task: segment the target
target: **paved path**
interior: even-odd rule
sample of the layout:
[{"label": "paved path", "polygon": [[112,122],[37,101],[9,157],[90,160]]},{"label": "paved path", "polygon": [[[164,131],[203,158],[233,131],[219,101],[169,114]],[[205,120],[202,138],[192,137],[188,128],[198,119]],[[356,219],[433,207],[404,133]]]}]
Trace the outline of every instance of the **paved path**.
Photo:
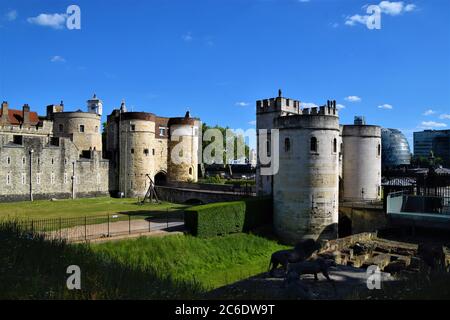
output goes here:
[{"label": "paved path", "polygon": [[142,219],[134,219],[129,221],[122,221],[106,223],[83,225],[67,228],[46,233],[49,238],[62,238],[70,241],[89,240],[101,238],[107,238],[139,233],[151,233],[161,231],[179,230],[184,226],[184,222],[180,220],[169,219],[168,223],[166,219],[151,219],[150,221]]}]

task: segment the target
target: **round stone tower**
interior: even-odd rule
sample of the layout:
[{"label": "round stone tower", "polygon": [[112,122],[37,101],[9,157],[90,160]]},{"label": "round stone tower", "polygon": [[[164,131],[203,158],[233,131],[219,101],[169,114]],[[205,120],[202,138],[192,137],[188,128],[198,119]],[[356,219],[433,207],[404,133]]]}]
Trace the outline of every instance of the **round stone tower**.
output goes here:
[{"label": "round stone tower", "polygon": [[100,131],[101,121],[101,116],[97,114],[84,112],[80,110],[73,112],[57,112],[53,113],[53,132],[56,137],[63,137],[70,138],[79,150],[80,152],[94,149],[98,151],[102,151],[102,140]]},{"label": "round stone tower", "polygon": [[168,181],[182,181],[186,182],[198,180],[198,170],[197,166],[198,162],[199,138],[200,123],[198,119],[191,118],[188,111],[184,117],[176,118],[170,118],[169,122],[170,134],[168,145],[169,158],[168,159]]},{"label": "round stone tower", "polygon": [[274,176],[273,187],[274,213],[274,223],[275,231],[280,238],[290,244],[306,238],[321,239],[332,239],[337,237],[338,209],[339,161],[339,119],[337,110],[334,102],[329,101],[327,106],[300,110],[298,115],[283,116],[275,119],[274,126],[279,129],[279,172]]},{"label": "round stone tower", "polygon": [[366,125],[363,123],[352,125],[344,125],[342,130],[343,150],[343,182],[342,199],[345,201],[378,200],[381,196],[381,130],[380,126]]},{"label": "round stone tower", "polygon": [[153,180],[155,163],[154,159],[155,131],[155,115],[150,113],[140,112],[126,112],[121,114],[120,125],[120,146],[119,191],[124,192],[126,197],[143,197],[149,186],[148,174]]}]

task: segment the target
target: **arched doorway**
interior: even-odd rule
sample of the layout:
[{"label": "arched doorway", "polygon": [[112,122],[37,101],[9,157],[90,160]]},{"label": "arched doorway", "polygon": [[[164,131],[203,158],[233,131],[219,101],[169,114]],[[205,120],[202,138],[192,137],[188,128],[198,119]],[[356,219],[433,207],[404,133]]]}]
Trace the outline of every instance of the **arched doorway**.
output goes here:
[{"label": "arched doorway", "polygon": [[155,185],[165,185],[167,181],[167,174],[165,172],[161,171],[155,175],[154,180]]},{"label": "arched doorway", "polygon": [[346,237],[352,235],[352,222],[350,218],[343,214],[339,214],[338,232],[339,238]]}]

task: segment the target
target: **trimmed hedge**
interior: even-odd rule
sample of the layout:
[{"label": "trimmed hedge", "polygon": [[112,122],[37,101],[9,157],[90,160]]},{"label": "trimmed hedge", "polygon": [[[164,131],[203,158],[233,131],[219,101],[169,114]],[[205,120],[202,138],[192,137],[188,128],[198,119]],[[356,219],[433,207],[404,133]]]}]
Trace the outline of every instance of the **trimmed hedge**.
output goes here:
[{"label": "trimmed hedge", "polygon": [[185,225],[191,234],[200,237],[209,237],[234,233],[250,231],[255,228],[272,222],[273,211],[271,198],[250,198],[241,201],[217,203],[195,206],[190,208],[185,211]]}]

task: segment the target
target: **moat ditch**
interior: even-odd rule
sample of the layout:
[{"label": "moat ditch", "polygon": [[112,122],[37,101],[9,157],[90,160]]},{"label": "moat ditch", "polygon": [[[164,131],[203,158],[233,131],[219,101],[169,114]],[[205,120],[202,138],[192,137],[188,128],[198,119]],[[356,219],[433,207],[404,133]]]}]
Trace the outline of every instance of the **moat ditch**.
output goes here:
[{"label": "moat ditch", "polygon": [[[431,272],[437,271],[448,274],[450,263],[450,249],[440,241],[424,241],[420,243],[413,243],[387,239],[377,236],[377,233],[362,233],[326,242],[318,255],[311,258],[314,259],[318,257],[335,260],[336,266],[329,269],[329,274],[332,282],[327,281],[323,274],[319,274],[317,282],[312,274],[301,275],[299,281],[292,283],[287,280],[284,270],[280,269],[272,276],[267,272],[258,275],[212,291],[207,294],[205,298],[218,299],[222,298],[229,299],[362,299],[370,299],[374,297],[381,299],[388,299],[393,298],[393,290],[398,299],[402,297],[401,291],[406,287],[407,292],[408,281],[424,284],[417,278],[429,280]],[[374,277],[379,276],[380,284],[378,288]]]}]

